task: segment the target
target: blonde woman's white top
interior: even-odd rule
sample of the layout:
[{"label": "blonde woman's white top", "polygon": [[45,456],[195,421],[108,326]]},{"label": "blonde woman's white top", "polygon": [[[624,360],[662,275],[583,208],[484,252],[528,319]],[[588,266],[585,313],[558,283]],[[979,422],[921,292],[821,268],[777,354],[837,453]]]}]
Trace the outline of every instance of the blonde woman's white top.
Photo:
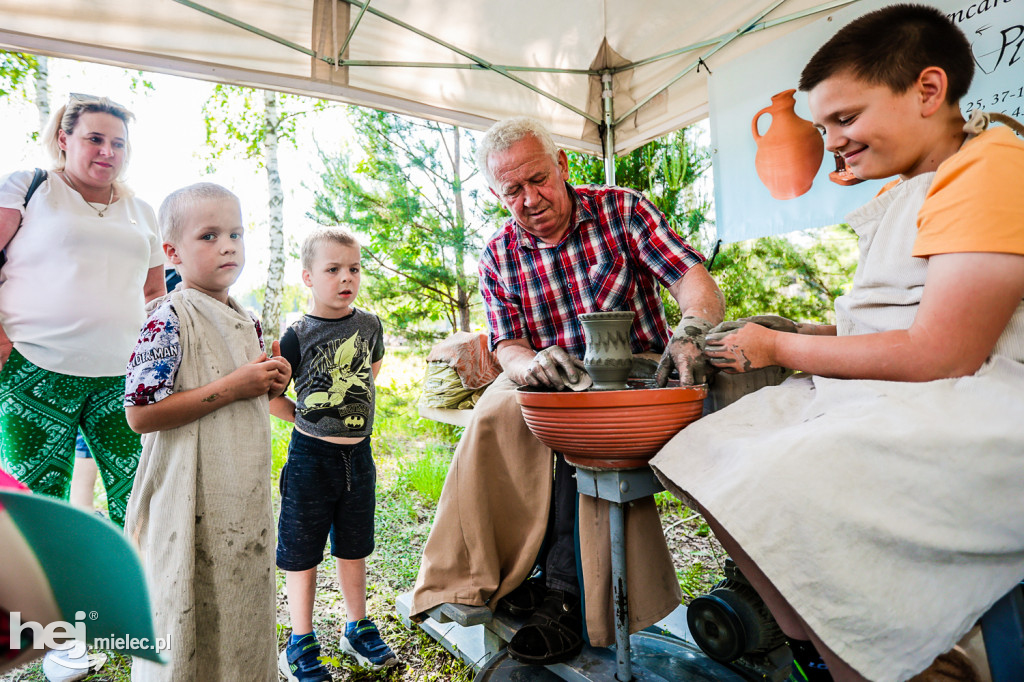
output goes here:
[{"label": "blonde woman's white top", "polygon": [[7,261],[0,270],[0,322],[19,353],[42,369],[70,375],[94,377],[122,375],[145,318],[143,289],[149,269],[162,264],[164,259],[155,212],[148,204],[134,197],[123,197],[109,206],[102,217],[52,171],[23,210],[24,197],[34,172],[17,170],[0,183],[0,207],[23,211],[22,225],[6,247]]}]

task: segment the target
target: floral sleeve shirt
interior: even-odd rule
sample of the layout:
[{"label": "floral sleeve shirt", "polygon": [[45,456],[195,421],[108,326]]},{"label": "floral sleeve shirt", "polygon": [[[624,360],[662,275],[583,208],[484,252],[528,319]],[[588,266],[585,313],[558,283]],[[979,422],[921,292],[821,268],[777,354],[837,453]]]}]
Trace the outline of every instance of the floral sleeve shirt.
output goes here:
[{"label": "floral sleeve shirt", "polygon": [[[179,320],[168,297],[157,307],[145,322],[134,350],[128,362],[124,406],[141,406],[154,404],[172,394],[174,381],[181,361],[180,328]],[[249,312],[255,327],[261,350],[265,349],[260,322]]]}]

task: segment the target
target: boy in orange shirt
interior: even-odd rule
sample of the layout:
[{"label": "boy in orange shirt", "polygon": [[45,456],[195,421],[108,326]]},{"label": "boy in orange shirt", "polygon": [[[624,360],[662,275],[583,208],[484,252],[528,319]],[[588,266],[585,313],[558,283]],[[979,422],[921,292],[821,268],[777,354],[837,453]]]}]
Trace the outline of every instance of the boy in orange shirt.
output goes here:
[{"label": "boy in orange shirt", "polygon": [[865,15],[840,30],[808,63],[799,82],[829,151],[840,152],[857,177],[899,179],[847,219],[859,236],[860,258],[852,290],[836,302],[837,326],[799,325],[782,332],[746,320],[725,323],[708,335],[705,355],[721,370],[736,373],[776,364],[808,373],[749,396],[681,431],[652,462],[669,487],[701,509],[722,544],[763,598],[796,649],[814,645],[835,680],[906,680],[955,645],[985,611],[1024,576],[1024,528],[1011,520],[1024,516],[1023,431],[1018,424],[1024,411],[1024,196],[1024,143],[1006,128],[964,123],[958,102],[970,85],[975,63],[966,37],[938,9],[898,4]]}]

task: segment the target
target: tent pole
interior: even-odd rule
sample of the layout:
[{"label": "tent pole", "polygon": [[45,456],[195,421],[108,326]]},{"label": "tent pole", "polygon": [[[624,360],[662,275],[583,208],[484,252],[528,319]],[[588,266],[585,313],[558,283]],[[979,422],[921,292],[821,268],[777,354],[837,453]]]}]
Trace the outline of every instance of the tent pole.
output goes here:
[{"label": "tent pole", "polygon": [[604,126],[603,152],[605,176],[605,184],[611,186],[616,184],[615,163],[614,130],[613,103],[612,74],[607,70],[601,73]]}]

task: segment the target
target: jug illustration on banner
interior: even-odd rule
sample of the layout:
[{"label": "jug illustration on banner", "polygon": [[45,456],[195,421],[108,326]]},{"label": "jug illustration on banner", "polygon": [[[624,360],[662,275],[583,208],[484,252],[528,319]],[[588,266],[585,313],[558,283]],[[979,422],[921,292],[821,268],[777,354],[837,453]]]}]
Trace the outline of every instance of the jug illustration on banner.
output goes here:
[{"label": "jug illustration on banner", "polygon": [[[755,166],[758,176],[773,198],[782,200],[791,199],[802,195],[809,190],[824,158],[824,142],[820,133],[811,122],[798,116],[794,111],[795,101],[794,97],[795,89],[789,89],[772,96],[772,104],[756,113],[752,121],[752,134],[757,147]],[[771,115],[771,123],[763,135],[758,132],[759,119],[766,114]]]}]

